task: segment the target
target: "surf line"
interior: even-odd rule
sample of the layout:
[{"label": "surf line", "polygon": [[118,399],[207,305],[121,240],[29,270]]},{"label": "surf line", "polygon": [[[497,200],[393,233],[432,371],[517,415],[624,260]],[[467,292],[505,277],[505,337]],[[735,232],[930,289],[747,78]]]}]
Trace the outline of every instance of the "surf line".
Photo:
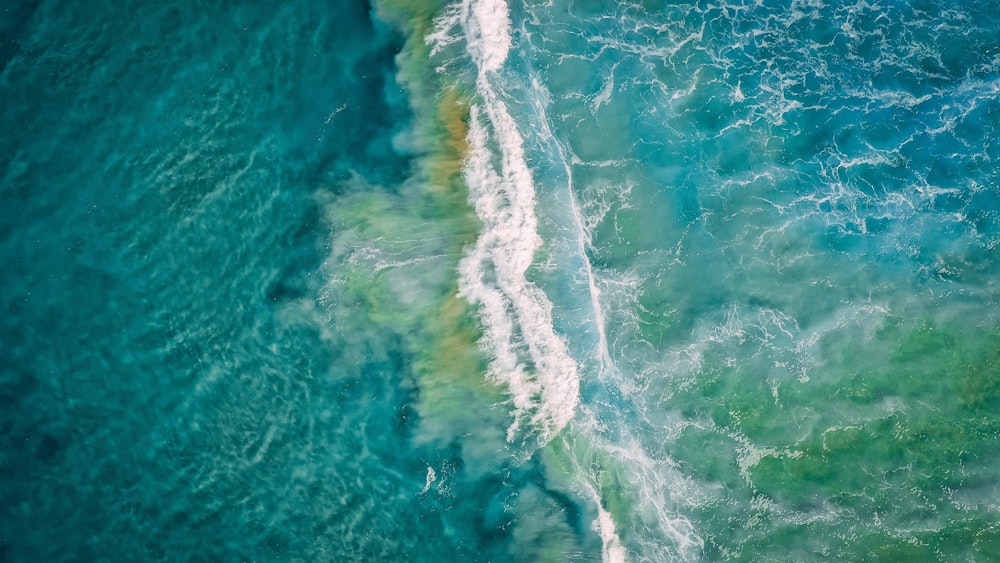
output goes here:
[{"label": "surf line", "polygon": [[[558,152],[566,177],[566,189],[576,232],[576,252],[584,265],[583,270],[587,283],[598,341],[595,357],[599,364],[602,373],[618,374],[618,369],[610,353],[606,329],[606,320],[600,297],[601,293],[588,252],[594,250],[591,229],[586,226],[584,215],[573,189],[574,181],[569,155],[576,159],[576,155],[558,139],[551,129],[544,103],[536,99],[534,105],[539,118],[537,127],[542,137],[549,140]],[[532,85],[535,90],[545,92],[544,98],[548,99],[548,92],[537,78],[532,77]]]},{"label": "surf line", "polygon": [[[461,27],[468,53],[477,67],[476,88],[482,101],[471,106],[467,141],[468,151],[463,171],[482,229],[478,239],[459,264],[459,294],[478,307],[484,325],[484,343],[491,351],[490,376],[508,387],[516,416],[507,433],[508,441],[513,441],[521,432],[521,424],[527,421],[543,446],[569,424],[579,402],[579,376],[577,363],[569,354],[566,344],[554,330],[551,303],[542,290],[525,277],[542,242],[537,230],[534,181],[525,161],[522,136],[494,86],[493,79],[506,61],[511,45],[509,12],[506,0],[464,0],[457,11],[450,13]],[[495,165],[490,146],[491,140],[499,150],[499,162]]]},{"label": "surf line", "polygon": [[[565,342],[554,330],[551,303],[543,291],[525,277],[542,243],[535,214],[536,196],[533,178],[525,160],[523,140],[494,83],[511,50],[509,9],[506,0],[463,0],[458,7],[447,11],[432,38],[437,47],[456,41],[443,30],[460,25],[467,51],[477,68],[476,87],[481,103],[471,105],[463,175],[482,226],[479,238],[459,264],[459,294],[478,307],[484,325],[484,343],[492,354],[489,376],[509,387],[516,416],[507,433],[508,442],[519,436],[519,425],[526,419],[544,447],[572,421],[579,403],[580,378],[576,361],[570,355]],[[626,557],[613,521],[594,485],[584,480],[599,511],[595,525],[602,542],[602,559],[608,563],[621,563]],[[591,298],[598,299],[592,274],[589,270]],[[496,145],[499,156],[490,150]],[[602,330],[602,350],[606,348]],[[574,200],[574,213],[580,214]],[[528,359],[532,370],[524,365]]]}]

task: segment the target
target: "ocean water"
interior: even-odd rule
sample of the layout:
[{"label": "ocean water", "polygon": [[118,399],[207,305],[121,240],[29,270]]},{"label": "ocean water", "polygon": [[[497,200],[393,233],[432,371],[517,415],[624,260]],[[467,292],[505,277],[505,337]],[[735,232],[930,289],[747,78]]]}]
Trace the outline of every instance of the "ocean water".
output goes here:
[{"label": "ocean water", "polygon": [[933,0],[680,2],[437,0],[202,2],[184,0],[75,3],[40,0],[0,7],[0,467],[0,561],[988,561],[1000,559],[1000,60],[1000,3]]}]

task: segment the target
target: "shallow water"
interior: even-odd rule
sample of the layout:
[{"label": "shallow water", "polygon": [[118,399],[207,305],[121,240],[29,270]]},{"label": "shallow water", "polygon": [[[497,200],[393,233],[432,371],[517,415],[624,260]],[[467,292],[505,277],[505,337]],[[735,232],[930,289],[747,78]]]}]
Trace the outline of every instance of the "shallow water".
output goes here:
[{"label": "shallow water", "polygon": [[3,360],[0,364],[0,558],[7,560],[400,560],[404,561],[983,560],[999,558],[1000,356],[997,293],[1000,6],[926,2],[746,4],[463,1],[444,4],[398,0],[376,3],[304,2],[206,6],[195,2],[32,3],[0,12],[0,236]]}]

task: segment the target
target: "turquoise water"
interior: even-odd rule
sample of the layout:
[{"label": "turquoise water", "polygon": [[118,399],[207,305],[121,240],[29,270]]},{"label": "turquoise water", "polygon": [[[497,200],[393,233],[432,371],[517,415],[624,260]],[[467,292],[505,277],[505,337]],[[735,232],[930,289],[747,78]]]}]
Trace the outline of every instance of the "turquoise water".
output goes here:
[{"label": "turquoise water", "polygon": [[1000,4],[933,1],[694,3],[506,2],[502,0],[236,3],[164,2],[69,3],[40,0],[0,9],[0,240],[3,358],[0,369],[0,559],[14,561],[721,561],[986,561],[1000,559],[1000,311],[997,307],[1000,233]]}]

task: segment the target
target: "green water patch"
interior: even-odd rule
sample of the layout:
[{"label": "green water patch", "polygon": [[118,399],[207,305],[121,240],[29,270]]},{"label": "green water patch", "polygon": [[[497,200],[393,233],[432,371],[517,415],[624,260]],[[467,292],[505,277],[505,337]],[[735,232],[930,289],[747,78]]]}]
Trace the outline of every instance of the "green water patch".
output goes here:
[{"label": "green water patch", "polygon": [[[689,492],[688,483],[671,462],[647,456],[637,441],[614,439],[596,433],[594,428],[584,422],[570,426],[536,453],[536,458],[544,472],[544,481],[547,490],[576,499],[578,527],[600,533],[605,549],[624,549],[626,557],[643,554],[656,560],[689,558],[700,550],[697,532],[681,509]],[[601,510],[609,517],[613,530],[601,530]],[[601,549],[595,536],[589,540],[594,554]]]},{"label": "green water patch", "polygon": [[[591,484],[599,495],[601,503],[618,525],[627,524],[631,518],[634,499],[629,498],[628,489],[624,487],[618,472],[622,470],[621,464],[615,462],[609,454],[581,435],[571,430],[567,430],[561,435],[551,441],[539,451],[539,459],[546,472],[550,486],[569,490],[579,486],[578,482],[584,475],[588,475],[593,479]],[[597,518],[596,507],[591,506],[592,520]]]},{"label": "green water patch", "polygon": [[[1000,420],[996,415],[1000,397],[1000,334],[996,330],[950,322],[888,317],[872,335],[833,330],[820,341],[822,366],[811,368],[807,382],[784,378],[751,362],[743,367],[706,362],[697,388],[683,392],[672,400],[684,406],[684,416],[701,422],[686,428],[671,447],[687,473],[711,487],[721,487],[720,506],[707,507],[698,517],[738,530],[729,538],[708,528],[709,553],[721,553],[740,545],[733,553],[751,554],[784,549],[792,543],[815,543],[814,556],[873,557],[877,560],[938,556],[982,557],[994,547],[988,522],[997,502]],[[857,520],[871,523],[859,528]]]},{"label": "green water patch", "polygon": [[417,442],[446,446],[455,439],[480,454],[469,456],[484,463],[504,447],[503,433],[508,421],[506,413],[496,407],[505,401],[501,390],[485,380],[486,361],[478,347],[480,331],[467,305],[457,297],[455,270],[460,254],[454,251],[456,234],[452,224],[425,219],[420,206],[356,178],[352,194],[328,197],[323,203],[333,232],[332,253],[326,265],[329,282],[322,301],[331,315],[350,316],[343,321],[354,324],[365,318],[374,332],[399,340],[409,356],[403,378],[412,377],[416,387],[415,412],[407,414],[418,421]]}]

